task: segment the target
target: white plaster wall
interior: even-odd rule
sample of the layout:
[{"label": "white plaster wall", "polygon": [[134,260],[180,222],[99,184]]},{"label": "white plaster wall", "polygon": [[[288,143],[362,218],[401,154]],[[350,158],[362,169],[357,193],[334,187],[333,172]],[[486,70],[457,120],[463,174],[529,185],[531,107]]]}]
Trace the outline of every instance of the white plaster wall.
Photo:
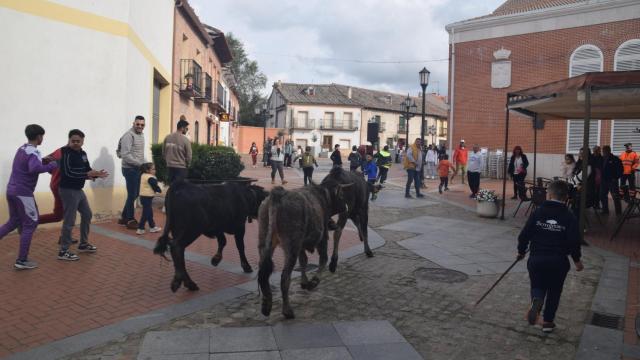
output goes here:
[{"label": "white plaster wall", "polygon": [[[552,178],[555,176],[562,177],[562,165],[564,162],[564,154],[541,154],[543,153],[537,155],[536,168],[536,176],[539,177]],[[528,168],[527,175],[528,178],[533,179],[533,164],[534,160],[532,152],[531,154],[527,154],[528,159],[530,163]]]},{"label": "white plaster wall", "polygon": [[[26,141],[24,127],[33,122],[41,125],[47,130],[41,151],[46,154],[67,143],[67,132],[74,127],[84,131],[87,137],[85,148],[92,163],[105,151],[102,156],[112,158],[122,129],[117,123],[126,116],[126,59],[127,39],[0,8],[0,22],[13,33],[18,35],[0,37],[0,52],[11,56],[0,56],[0,76],[6,84],[0,88],[0,108],[2,112],[4,139],[0,144],[0,163],[6,171],[0,172],[0,192],[5,192],[11,162],[17,148]],[[44,175],[39,183],[36,191],[48,191],[48,175]],[[115,176],[115,183],[123,183],[122,176]],[[115,162],[106,158],[102,163],[106,166]],[[113,183],[113,176],[106,183]]]},{"label": "white plaster wall", "polygon": [[[141,39],[145,46],[150,50],[166,71],[171,72],[173,45],[173,32],[174,0],[130,0],[129,25]],[[171,81],[171,74],[166,75],[170,77],[164,80]]]},{"label": "white plaster wall", "polygon": [[130,1],[132,3],[141,2],[141,0],[100,0],[96,1],[80,0],[49,0],[52,2],[75,9],[91,13],[97,15],[124,22],[128,22]]},{"label": "white plaster wall", "polygon": [[[316,106],[300,105],[290,105],[288,109],[293,109],[293,117],[298,118],[298,112],[309,112],[309,119],[315,120],[315,129],[313,132],[319,137],[315,143],[311,141],[312,135],[312,131],[308,130],[301,130],[295,129],[292,138],[295,142],[296,139],[306,139],[309,146],[311,146],[315,154],[318,154],[321,150],[323,136],[333,136],[333,145],[340,143],[340,140],[348,140],[351,146],[356,145],[360,145],[361,123],[361,109],[357,107]],[[352,113],[352,117],[354,124],[359,128],[356,130],[348,130],[340,131],[320,129],[320,125],[324,116],[324,112],[334,112],[334,120],[341,121],[344,119],[344,113],[348,112]],[[350,149],[341,149],[345,151]]]}]

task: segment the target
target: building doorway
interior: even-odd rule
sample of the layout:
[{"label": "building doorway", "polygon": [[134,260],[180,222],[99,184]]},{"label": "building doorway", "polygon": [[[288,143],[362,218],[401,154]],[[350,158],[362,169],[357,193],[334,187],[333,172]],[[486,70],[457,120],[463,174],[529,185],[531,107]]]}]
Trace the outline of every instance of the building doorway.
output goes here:
[{"label": "building doorway", "polygon": [[333,146],[333,136],[329,135],[324,135],[323,138],[322,147],[323,151],[331,151],[331,150]]}]

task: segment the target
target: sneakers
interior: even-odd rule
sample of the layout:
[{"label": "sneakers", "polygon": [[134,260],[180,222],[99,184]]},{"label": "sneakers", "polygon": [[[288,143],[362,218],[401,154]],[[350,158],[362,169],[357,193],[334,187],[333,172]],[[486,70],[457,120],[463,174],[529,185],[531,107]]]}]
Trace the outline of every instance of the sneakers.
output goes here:
[{"label": "sneakers", "polygon": [[127,222],[125,219],[121,218],[119,220],[118,218],[117,224],[119,225],[126,226]]},{"label": "sneakers", "polygon": [[409,194],[405,194],[405,198],[409,198],[407,199],[412,198],[414,198]]},{"label": "sneakers", "polygon": [[443,192],[441,184],[438,188],[439,193],[442,194]]},{"label": "sneakers", "polygon": [[143,235],[145,234],[145,230],[143,229],[137,229],[136,232],[137,235]]},{"label": "sneakers", "polygon": [[162,228],[157,226],[154,227],[149,229],[149,232],[152,233],[156,233],[162,231]]},{"label": "sneakers", "polygon": [[527,317],[527,319],[530,325],[535,325],[538,317],[543,305],[543,299],[539,298],[534,298],[532,301],[531,307],[528,312]]},{"label": "sneakers", "polygon": [[419,198],[423,198],[426,196],[422,194],[417,194],[416,197]]},{"label": "sneakers", "polygon": [[80,244],[78,247],[78,251],[80,252],[84,252],[93,253],[97,251],[97,247],[94,246],[88,243],[84,243],[86,244]]},{"label": "sneakers", "polygon": [[554,322],[544,322],[543,324],[542,331],[545,333],[551,333],[556,326]]},{"label": "sneakers", "polygon": [[75,261],[79,260],[79,257],[75,254],[67,250],[68,251],[60,251],[58,255],[58,259],[60,260],[67,261]]},{"label": "sneakers", "polygon": [[127,221],[126,226],[129,229],[137,229],[138,227],[138,221],[134,219],[132,219]]},{"label": "sneakers", "polygon": [[38,266],[36,262],[25,260],[17,260],[14,264],[14,268],[18,270],[25,270],[37,268]]}]

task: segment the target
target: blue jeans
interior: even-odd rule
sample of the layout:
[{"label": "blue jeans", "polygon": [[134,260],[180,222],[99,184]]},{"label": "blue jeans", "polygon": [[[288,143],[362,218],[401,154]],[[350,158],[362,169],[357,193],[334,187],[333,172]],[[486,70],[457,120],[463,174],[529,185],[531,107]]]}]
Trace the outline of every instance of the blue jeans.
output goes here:
[{"label": "blue jeans", "polygon": [[142,214],[141,218],[139,222],[138,229],[145,230],[145,223],[149,222],[148,223],[150,228],[154,228],[156,226],[153,218],[153,214],[152,203],[153,197],[141,196],[140,201],[142,205]]},{"label": "blue jeans", "polygon": [[141,179],[141,174],[139,168],[126,168],[122,167],[122,173],[126,181],[127,197],[122,213],[121,218],[126,221],[134,219],[134,203],[139,194],[140,183]]},{"label": "blue jeans", "polygon": [[410,189],[412,182],[414,183],[416,192],[416,195],[420,195],[420,185],[421,187],[420,171],[418,171],[414,169],[407,169],[407,177],[408,175],[405,191],[405,195],[410,195]]}]

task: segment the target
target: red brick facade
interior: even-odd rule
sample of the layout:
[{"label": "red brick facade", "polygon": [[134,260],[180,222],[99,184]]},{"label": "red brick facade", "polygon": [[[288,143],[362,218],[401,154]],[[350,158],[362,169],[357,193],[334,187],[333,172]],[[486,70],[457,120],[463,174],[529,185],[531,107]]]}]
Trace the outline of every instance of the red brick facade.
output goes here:
[{"label": "red brick facade", "polygon": [[[451,107],[454,119],[452,141],[455,145],[462,138],[468,143],[477,143],[492,150],[504,147],[505,113],[506,92],[523,89],[569,77],[570,58],[575,49],[584,44],[596,45],[602,51],[604,58],[604,71],[614,71],[614,55],[619,46],[627,40],[640,38],[640,19],[595,25],[473,41],[455,43],[455,84],[449,87],[455,86],[454,102]],[[538,131],[538,153],[562,154],[566,151],[567,121],[547,121],[544,130]],[[492,89],[491,84],[491,67],[494,60],[493,52],[503,48],[511,51],[512,73],[510,87],[503,89]],[[509,150],[516,145],[521,145],[526,152],[533,152],[533,133],[531,120],[511,113]],[[609,121],[601,121],[600,143],[604,145],[610,142],[611,125]]]}]

